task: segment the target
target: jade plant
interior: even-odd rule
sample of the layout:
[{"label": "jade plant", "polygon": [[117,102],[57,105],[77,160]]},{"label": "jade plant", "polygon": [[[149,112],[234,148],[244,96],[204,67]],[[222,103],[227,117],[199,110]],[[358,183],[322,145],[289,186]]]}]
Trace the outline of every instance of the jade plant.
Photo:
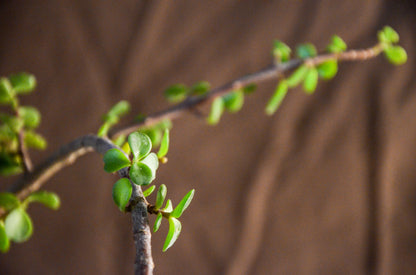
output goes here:
[{"label": "jade plant", "polygon": [[114,128],[124,115],[130,111],[130,104],[126,101],[120,101],[103,116],[103,123],[97,134],[80,137],[65,145],[43,163],[33,166],[29,154],[29,148],[42,150],[46,148],[47,142],[36,130],[41,121],[41,115],[35,107],[19,105],[19,97],[35,91],[36,79],[32,74],[20,73],[0,78],[0,103],[5,111],[0,112],[0,172],[2,176],[22,175],[10,188],[0,193],[0,251],[4,253],[10,249],[11,242],[18,243],[27,241],[33,233],[33,223],[27,211],[32,202],[40,203],[54,210],[59,209],[60,201],[58,195],[54,193],[40,190],[43,184],[54,174],[87,152],[95,151],[103,155],[103,169],[109,173],[118,173],[120,179],[114,183],[112,191],[113,201],[121,212],[130,212],[133,220],[133,231],[136,251],[135,274],[152,274],[154,266],[151,254],[149,215],[156,215],[152,231],[157,232],[163,220],[167,220],[169,230],[162,250],[167,251],[177,240],[182,228],[179,219],[194,198],[195,189],[190,190],[175,207],[170,199],[166,200],[167,186],[163,183],[157,187],[156,201],[150,203],[147,199],[156,189],[157,172],[160,164],[166,164],[169,145],[169,132],[172,127],[172,120],[181,116],[187,110],[192,110],[206,104],[210,104],[210,112],[205,116],[207,124],[214,125],[219,123],[224,112],[237,113],[243,106],[246,96],[254,92],[258,83],[267,80],[277,78],[278,82],[274,92],[265,106],[265,113],[272,116],[282,103],[288,91],[301,86],[306,94],[312,94],[317,88],[319,80],[328,80],[336,77],[339,62],[365,60],[383,54],[393,65],[401,65],[407,61],[406,51],[398,45],[399,35],[390,27],[386,26],[378,32],[378,41],[376,45],[367,49],[357,50],[347,50],[347,44],[338,36],[333,36],[324,51],[319,52],[313,44],[307,43],[296,46],[294,58],[291,48],[280,40],[273,41],[272,64],[264,69],[234,80],[222,86],[212,89],[208,82],[202,81],[189,86],[184,84],[176,84],[169,87],[164,91],[165,98],[176,105],[150,115],[138,115],[135,121],[123,128]]}]

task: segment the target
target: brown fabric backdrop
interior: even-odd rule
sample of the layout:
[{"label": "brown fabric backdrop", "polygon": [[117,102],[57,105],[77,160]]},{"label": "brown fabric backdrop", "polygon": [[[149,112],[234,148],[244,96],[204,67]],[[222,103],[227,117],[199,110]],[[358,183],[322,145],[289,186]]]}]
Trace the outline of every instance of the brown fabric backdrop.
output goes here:
[{"label": "brown fabric backdrop", "polygon": [[[37,106],[44,116],[40,130],[50,142],[46,152],[33,152],[34,161],[38,163],[62,144],[84,134],[97,131],[102,114],[119,99],[127,99],[132,103],[135,114],[152,112],[167,107],[161,92],[170,84],[180,82],[191,84],[200,80],[209,80],[214,87],[241,75],[255,71],[270,63],[271,40],[278,38],[292,45],[308,40],[323,49],[332,34],[337,33],[353,48],[371,46],[376,40],[376,31],[387,24],[398,30],[409,57],[407,65],[395,68],[381,58],[364,63],[342,64],[339,75],[331,82],[320,84],[315,95],[307,96],[299,90],[291,91],[278,113],[270,118],[263,115],[263,108],[274,87],[274,82],[262,85],[256,93],[248,97],[244,109],[237,115],[225,115],[218,127],[209,127],[191,115],[174,122],[169,163],[160,169],[157,184],[166,183],[169,188],[168,193],[175,203],[191,188],[197,189],[194,201],[183,217],[183,231],[177,243],[165,253],[161,252],[167,229],[165,223],[160,233],[153,235],[153,253],[158,274],[414,274],[416,270],[416,162],[415,30],[415,7],[412,1],[336,1],[330,0],[312,1],[101,1],[97,0],[0,1],[0,75],[24,70],[34,73],[39,81],[37,92],[23,99],[23,103]],[[0,257],[0,274],[132,274],[134,253],[129,215],[122,215],[112,203],[111,187],[116,178],[103,172],[101,156],[90,154],[54,177],[44,188],[60,193],[63,206],[57,213],[36,205],[29,209],[36,228],[31,240],[21,245],[13,245],[9,253]],[[3,190],[14,180],[1,180]]]}]

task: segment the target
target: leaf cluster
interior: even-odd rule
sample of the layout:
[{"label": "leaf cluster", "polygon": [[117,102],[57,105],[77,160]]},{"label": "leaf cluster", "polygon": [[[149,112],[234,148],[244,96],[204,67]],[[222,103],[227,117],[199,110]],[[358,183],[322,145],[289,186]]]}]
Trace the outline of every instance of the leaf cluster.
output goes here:
[{"label": "leaf cluster", "polygon": [[[22,156],[20,150],[22,146],[41,150],[46,148],[47,144],[45,139],[39,134],[35,132],[41,121],[41,115],[37,109],[33,107],[20,105],[18,96],[31,93],[36,88],[36,80],[33,75],[25,73],[19,73],[8,76],[10,77],[0,77],[0,105],[8,106],[8,112],[0,112],[0,175],[6,176],[16,174],[23,171],[22,162]],[[19,140],[19,134],[21,138]],[[22,140],[23,144],[20,144]]]},{"label": "leaf cluster", "polygon": [[49,208],[55,210],[59,209],[60,203],[60,199],[55,193],[43,191],[38,191],[28,196],[25,200],[21,201],[12,193],[4,192],[0,194],[0,207],[7,211],[7,215],[2,219],[0,219],[0,251],[4,253],[8,251],[10,247],[10,241],[20,243],[28,240],[31,236],[33,232],[33,223],[27,211],[28,206],[33,202],[40,203]]},{"label": "leaf cluster", "polygon": [[[167,219],[169,223],[169,229],[163,248],[164,252],[174,244],[178,237],[181,231],[182,226],[179,220],[180,217],[190,204],[193,198],[195,192],[194,188],[186,194],[175,208],[173,208],[172,202],[169,198],[163,208],[163,206],[167,193],[167,187],[163,184],[159,186],[156,196],[156,200],[155,205],[149,207],[151,213],[157,214],[154,224],[153,229],[154,233],[158,231],[161,225],[163,218]],[[150,195],[155,189],[153,185],[152,187],[143,192],[146,197]]]}]

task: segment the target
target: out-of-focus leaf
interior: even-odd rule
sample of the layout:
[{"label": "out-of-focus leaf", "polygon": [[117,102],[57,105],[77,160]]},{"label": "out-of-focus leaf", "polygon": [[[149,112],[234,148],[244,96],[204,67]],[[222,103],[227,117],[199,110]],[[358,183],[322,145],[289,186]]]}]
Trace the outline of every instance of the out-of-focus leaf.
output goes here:
[{"label": "out-of-focus leaf", "polygon": [[9,79],[14,90],[17,94],[22,94],[29,93],[35,89],[36,85],[36,79],[34,75],[26,73],[20,73],[9,76]]},{"label": "out-of-focus leaf", "polygon": [[5,253],[9,250],[10,246],[10,242],[8,237],[6,233],[5,227],[3,221],[0,220],[0,252]]},{"label": "out-of-focus leaf", "polygon": [[163,158],[168,153],[169,145],[169,130],[167,127],[164,132],[164,133],[159,150],[157,154],[158,159],[159,158]]},{"label": "out-of-focus leaf", "polygon": [[4,208],[7,212],[8,211],[19,206],[21,204],[15,195],[15,194],[7,192],[3,192],[1,193],[0,194],[0,207]]},{"label": "out-of-focus leaf", "polygon": [[32,131],[26,131],[24,134],[24,142],[26,146],[32,148],[36,149],[43,150],[47,147],[47,143],[45,139],[39,134],[36,133]]},{"label": "out-of-focus leaf", "polygon": [[244,103],[244,95],[243,91],[239,90],[236,90],[236,91],[229,93],[223,96],[224,106],[229,112],[234,113],[239,111],[242,107]]},{"label": "out-of-focus leaf", "polygon": [[164,93],[165,98],[169,101],[174,103],[179,102],[183,100],[187,97],[189,90],[185,85],[181,84],[176,84],[167,88]]},{"label": "out-of-focus leaf", "polygon": [[310,67],[305,77],[304,83],[303,84],[303,88],[306,93],[311,94],[315,91],[317,86],[318,80],[318,72],[316,68],[314,67]]},{"label": "out-of-focus leaf", "polygon": [[42,204],[51,209],[56,210],[60,207],[60,200],[57,194],[51,192],[41,191],[37,191],[37,192],[30,194],[26,200],[25,199],[25,203],[37,202]]},{"label": "out-of-focus leaf", "polygon": [[30,238],[32,234],[33,230],[32,222],[29,216],[24,209],[20,208],[16,208],[9,213],[5,220],[5,230],[8,237],[11,240],[18,243],[23,242]]},{"label": "out-of-focus leaf", "polygon": [[274,114],[281,104],[288,90],[288,86],[285,80],[282,80],[278,85],[273,95],[268,102],[266,106],[265,111],[267,115],[271,115]]},{"label": "out-of-focus leaf", "polygon": [[210,112],[208,118],[207,116],[207,120],[208,124],[213,125],[217,124],[219,121],[224,110],[224,102],[222,98],[220,97],[216,97],[212,103]]},{"label": "out-of-focus leaf", "polygon": [[336,74],[338,70],[338,65],[336,60],[329,60],[323,63],[322,63],[317,67],[319,76],[324,79],[327,80],[333,78]]}]

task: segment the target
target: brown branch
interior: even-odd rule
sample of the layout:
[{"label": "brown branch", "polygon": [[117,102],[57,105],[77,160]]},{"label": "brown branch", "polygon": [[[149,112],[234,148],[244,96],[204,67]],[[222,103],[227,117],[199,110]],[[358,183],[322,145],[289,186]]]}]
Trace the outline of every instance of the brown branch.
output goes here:
[{"label": "brown branch", "polygon": [[[272,79],[276,79],[285,72],[295,69],[304,63],[310,66],[316,66],[328,60],[336,59],[340,61],[344,61],[365,60],[377,56],[382,50],[382,45],[377,45],[369,49],[359,50],[353,50],[337,54],[327,54],[303,60],[296,59],[283,63],[275,64],[271,65],[260,71],[244,76],[212,90],[206,94],[201,96],[190,97],[181,103],[159,112],[149,115],[142,121],[123,128],[111,132],[110,137],[114,138],[120,135],[126,135],[142,127],[148,127],[166,119],[176,119],[182,115],[187,111],[191,110],[205,103],[209,103],[215,98],[224,95],[229,92],[243,87],[250,84],[257,84]],[[63,146],[46,161],[31,172],[28,173],[11,187],[8,191],[16,193],[18,199],[23,199],[40,188],[45,182],[61,169],[75,162],[77,158],[93,150],[103,154],[109,149],[117,147],[110,140],[92,135],[88,135],[79,138]],[[147,213],[147,204],[140,187],[132,183],[133,191],[129,208],[131,210],[133,225],[133,234],[136,247],[135,274],[152,274],[154,266],[151,254],[151,236]],[[128,169],[124,168],[119,171],[120,177],[128,177]],[[0,207],[0,219],[7,213]]]}]

